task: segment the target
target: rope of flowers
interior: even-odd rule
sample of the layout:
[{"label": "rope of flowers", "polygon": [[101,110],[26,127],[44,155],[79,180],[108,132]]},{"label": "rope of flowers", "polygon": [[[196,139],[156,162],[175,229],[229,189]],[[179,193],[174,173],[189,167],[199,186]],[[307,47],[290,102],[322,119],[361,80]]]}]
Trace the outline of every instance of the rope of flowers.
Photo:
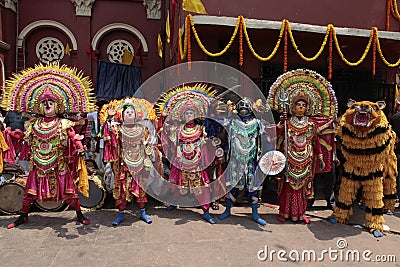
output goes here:
[{"label": "rope of flowers", "polygon": [[384,56],[382,51],[381,48],[379,39],[378,34],[378,32],[376,32],[376,38],[377,50],[380,57],[385,64],[389,67],[398,67],[400,64],[400,58],[394,63],[389,63]]},{"label": "rope of flowers", "polygon": [[191,70],[192,53],[191,48],[190,24],[191,24],[190,19],[190,17],[187,17],[186,24],[186,32],[187,46],[187,50],[188,56],[187,54],[188,69]]},{"label": "rope of flowers", "polygon": [[392,9],[391,10],[392,5],[391,4],[391,0],[387,0],[386,5],[387,3],[386,10],[386,16],[385,31],[389,31],[390,25],[390,16]]},{"label": "rope of flowers", "polygon": [[239,37],[239,65],[242,66],[243,64],[243,17],[240,16]]},{"label": "rope of flowers", "polygon": [[284,38],[284,61],[283,72],[286,73],[287,71],[287,48],[288,40],[287,36],[288,30],[287,31],[289,23],[287,22],[285,23]]},{"label": "rope of flowers", "polygon": [[293,46],[298,55],[304,60],[309,62],[312,61],[316,60],[321,54],[323,51],[327,42],[332,24],[329,24],[327,27],[326,33],[322,44],[317,53],[312,57],[308,57],[304,56],[302,52],[299,49],[297,44],[296,43],[291,30],[290,23],[287,23],[287,30],[289,34],[290,39]]},{"label": "rope of flowers", "polygon": [[[202,51],[209,56],[215,57],[223,55],[231,46],[236,36],[238,31],[243,33],[239,33],[239,64],[243,64],[243,38],[242,34],[244,33],[248,47],[254,57],[261,61],[265,62],[271,60],[276,55],[285,32],[289,34],[290,39],[293,46],[298,55],[305,61],[312,61],[316,59],[320,56],[326,45],[328,37],[330,37],[330,43],[334,41],[336,49],[343,62],[349,66],[357,66],[364,61],[373,43],[376,42],[376,48],[382,61],[389,67],[397,67],[400,63],[400,58],[394,63],[389,63],[385,58],[381,49],[377,30],[372,28],[368,43],[362,55],[359,60],[355,62],[351,62],[346,58],[341,50],[334,25],[330,24],[327,26],[327,30],[322,44],[317,53],[312,57],[306,57],[299,49],[292,32],[288,20],[283,19],[278,39],[271,53],[265,57],[260,56],[255,50],[248,34],[245,20],[243,16],[239,16],[233,33],[227,46],[221,51],[217,53],[212,53],[207,50],[200,39],[195,28],[193,17],[189,14],[187,18],[186,32],[182,49],[182,41],[179,42],[180,56],[182,60],[187,56],[187,61],[191,62],[190,28],[191,28],[198,44]],[[284,47],[284,64],[287,63],[287,43]],[[398,13],[397,4],[394,4],[394,9]],[[330,61],[331,62],[332,55],[330,51]],[[331,63],[329,68],[332,68]],[[286,27],[288,27],[286,32]]]},{"label": "rope of flowers", "polygon": [[178,44],[179,48],[180,60],[184,60],[186,58],[187,50],[187,38],[183,38],[184,39],[184,43],[182,48],[182,29],[180,28],[179,27],[178,33],[179,37],[178,38]]},{"label": "rope of flowers", "polygon": [[333,36],[335,43],[336,48],[341,58],[347,65],[352,66],[357,66],[363,62],[370,49],[374,35],[373,30],[371,30],[370,37],[367,45],[361,57],[358,61],[354,62],[351,62],[346,59],[342,51],[341,51],[339,43],[337,37],[336,32],[334,28],[332,28],[333,30]]},{"label": "rope of flowers", "polygon": [[332,79],[332,74],[333,56],[333,24],[330,28],[329,33],[329,53],[328,70],[328,79]]},{"label": "rope of flowers", "polygon": [[377,28],[375,27],[372,28],[373,32],[373,47],[372,64],[372,75],[375,76],[376,72],[376,49],[377,43],[376,39],[377,36],[376,31],[377,33]]},{"label": "rope of flowers", "polygon": [[390,2],[390,9],[393,17],[397,19],[398,20],[400,20],[400,16],[397,4],[397,1],[395,0],[389,0]]},{"label": "rope of flowers", "polygon": [[260,56],[254,49],[252,44],[251,44],[249,36],[247,30],[246,25],[244,19],[243,22],[243,28],[245,37],[249,48],[253,55],[254,56],[259,60],[262,61],[268,61],[274,57],[280,45],[280,43],[282,39],[283,34],[285,30],[285,26],[287,21],[285,18],[282,22],[282,23],[278,40],[273,50],[269,56],[265,57]]},{"label": "rope of flowers", "polygon": [[189,19],[193,33],[198,44],[202,51],[209,56],[215,57],[223,55],[230,47],[232,44],[237,34],[241,20],[241,16],[239,16],[232,36],[229,42],[223,50],[219,52],[215,53],[209,52],[205,47],[201,41],[196,30],[194,25],[194,21],[192,15],[189,14]]}]

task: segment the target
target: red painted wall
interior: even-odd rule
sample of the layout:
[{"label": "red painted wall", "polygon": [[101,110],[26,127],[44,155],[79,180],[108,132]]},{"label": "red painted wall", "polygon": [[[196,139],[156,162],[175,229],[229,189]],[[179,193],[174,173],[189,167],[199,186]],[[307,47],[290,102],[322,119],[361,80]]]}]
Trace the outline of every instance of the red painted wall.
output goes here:
[{"label": "red painted wall", "polygon": [[15,71],[16,67],[15,68],[16,56],[16,27],[17,23],[16,22],[16,13],[15,13],[9,9],[2,7],[1,10],[2,16],[1,21],[2,19],[2,27],[1,27],[3,39],[2,40],[11,46],[9,50],[4,52],[5,77],[9,77]]},{"label": "red painted wall", "polygon": [[[386,10],[386,1],[366,0],[351,1],[347,0],[308,0],[304,1],[294,0],[278,0],[271,1],[249,0],[244,1],[240,0],[236,0],[224,1],[222,5],[220,1],[212,1],[202,0],[203,3],[209,15],[224,16],[231,16],[235,17],[242,15],[246,18],[261,19],[277,21],[287,19],[292,22],[320,25],[326,25],[331,23],[338,27],[345,27],[369,29],[372,27],[377,27],[381,30],[385,30]],[[392,29],[398,32],[400,24],[392,16]]]},{"label": "red painted wall", "polygon": [[[97,0],[92,8],[92,16],[76,16],[74,7],[70,0],[37,0],[34,5],[29,1],[19,1],[20,22],[19,32],[31,23],[40,20],[53,20],[61,23],[67,27],[74,35],[78,43],[78,50],[73,52],[70,57],[64,56],[62,63],[75,66],[84,71],[85,75],[91,76],[93,81],[96,82],[97,67],[97,63],[87,54],[87,50],[95,33],[103,27],[113,23],[123,23],[131,25],[140,31],[144,36],[148,46],[149,52],[143,56],[142,80],[146,79],[161,69],[161,60],[157,55],[157,35],[160,29],[160,20],[147,20],[146,10],[142,2],[125,0],[113,1]],[[35,49],[37,41],[46,36],[56,37],[66,45],[67,41],[72,49],[71,42],[63,32],[57,29],[48,27],[31,31],[26,37],[26,66],[32,66],[38,61],[36,56]],[[106,53],[106,48],[110,41],[121,38],[129,41],[136,50],[139,40],[137,37],[128,31],[117,30],[105,34],[100,40],[95,52],[100,60],[108,60]],[[11,58],[7,59],[11,62]]]},{"label": "red painted wall", "polygon": [[[157,35],[161,27],[161,20],[148,20],[145,8],[142,1],[122,0],[96,0],[92,10],[92,17],[80,17],[75,15],[75,8],[70,0],[45,0],[25,1],[19,0],[19,31],[34,21],[46,19],[57,21],[63,24],[73,32],[78,42],[78,49],[70,57],[65,56],[62,62],[80,68],[95,81],[97,69],[97,63],[91,59],[87,53],[87,49],[95,33],[104,26],[115,22],[130,24],[136,28],[145,36],[150,52],[144,56],[144,64],[142,70],[142,77],[144,81],[161,69],[161,61],[157,53]],[[242,14],[245,18],[262,19],[276,21],[287,19],[291,22],[305,23],[324,26],[331,22],[335,27],[345,27],[369,29],[374,26],[383,32],[386,21],[386,1],[366,0],[353,1],[337,0],[324,1],[316,0],[301,1],[295,0],[268,1],[252,0],[209,1],[203,0],[204,5],[209,15],[237,17]],[[11,49],[5,54],[6,74],[11,74],[15,69],[16,14],[8,9],[2,8],[3,40],[11,45]],[[198,26],[198,31],[207,48],[213,52],[220,51],[229,40],[234,27]],[[36,42],[45,36],[51,34],[65,43],[69,42],[68,37],[60,31],[51,28],[32,31],[26,38],[26,60],[27,66],[31,66],[37,62],[35,50]],[[275,45],[278,35],[278,31],[268,30],[248,30],[255,49],[261,56],[269,55]],[[192,37],[192,46],[193,60],[219,60],[238,68],[238,41],[234,43],[226,55],[218,59],[209,57],[202,52]],[[96,52],[100,60],[107,60],[106,49],[109,42],[117,38],[126,39],[136,48],[138,41],[137,37],[125,31],[118,30],[104,35],[100,42]],[[295,33],[295,37],[301,51],[308,56],[314,55],[322,41],[323,35],[300,33]],[[358,38],[340,37],[340,43],[349,44],[343,51],[348,59],[357,60],[361,54],[367,42],[367,38]],[[244,66],[240,69],[251,77],[259,77],[261,62],[255,58],[244,43]],[[327,48],[318,60],[308,63],[299,58],[289,43],[288,56],[288,64],[294,64],[327,66]],[[168,45],[165,53],[167,66],[176,62],[176,35],[179,27],[183,23],[186,12],[176,14],[174,46],[170,49]],[[382,41],[382,46],[389,61],[395,62],[400,54],[398,42]],[[283,48],[282,43],[277,55],[269,62],[273,64],[283,63]],[[390,30],[399,32],[400,22],[390,16]],[[364,63],[357,68],[371,69],[371,55],[368,55]],[[346,67],[334,50],[334,66]],[[387,68],[378,59],[376,68]],[[390,80],[395,70],[389,68]],[[171,61],[170,54],[175,57]]]}]

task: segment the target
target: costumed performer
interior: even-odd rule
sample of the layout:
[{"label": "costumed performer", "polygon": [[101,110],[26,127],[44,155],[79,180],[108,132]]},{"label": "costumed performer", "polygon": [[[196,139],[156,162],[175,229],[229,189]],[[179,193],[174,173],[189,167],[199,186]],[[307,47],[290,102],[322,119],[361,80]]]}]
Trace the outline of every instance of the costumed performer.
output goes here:
[{"label": "costumed performer", "polygon": [[206,116],[209,105],[213,99],[215,92],[205,84],[197,84],[192,86],[188,85],[176,88],[164,94],[157,102],[157,107],[158,113],[164,117],[164,121],[161,132],[161,139],[164,153],[171,163],[171,169],[169,177],[169,181],[172,185],[173,202],[165,210],[170,211],[176,209],[178,201],[181,195],[189,194],[195,198],[201,206],[203,213],[203,219],[214,225],[216,221],[209,212],[211,200],[210,193],[211,189],[210,185],[211,181],[208,175],[206,168],[210,166],[214,159],[215,153],[215,147],[211,146],[207,147],[207,136],[203,124],[201,120]]},{"label": "costumed performer", "polygon": [[[155,115],[154,110],[151,104],[147,101],[143,99],[131,98],[127,98],[122,100],[112,102],[107,106],[103,106],[102,111],[106,109],[108,117],[108,121],[104,123],[103,136],[105,145],[104,158],[104,162],[111,162],[114,175],[114,181],[113,194],[115,201],[115,205],[119,211],[119,215],[112,223],[113,226],[118,226],[125,218],[124,212],[128,203],[135,197],[140,210],[140,219],[149,224],[152,223],[152,219],[146,214],[145,204],[147,201],[146,189],[149,185],[149,179],[155,177],[155,173],[159,173],[160,169],[161,156],[155,144],[151,145],[149,143],[152,137],[147,127],[138,122],[148,119],[155,120]],[[158,166],[158,171],[155,171],[154,165]],[[112,104],[118,103],[115,107]],[[100,122],[104,122],[103,118]]]},{"label": "costumed performer", "polygon": [[[278,196],[279,204],[279,212],[278,221],[283,222],[290,217],[292,221],[303,221],[308,225],[310,221],[305,214],[307,205],[307,199],[313,198],[313,180],[315,168],[324,169],[325,164],[316,125],[310,118],[310,116],[326,117],[335,118],[337,113],[337,100],[329,82],[324,77],[313,71],[305,69],[298,69],[286,73],[280,76],[271,87],[268,99],[268,103],[271,108],[283,113],[281,120],[277,126],[277,135],[281,137],[277,145],[285,153],[287,160],[286,169],[282,176],[284,182],[281,185]],[[290,106],[289,112],[291,116],[287,116],[288,106]]]},{"label": "costumed performer", "polygon": [[230,140],[229,163],[226,170],[226,187],[231,188],[226,197],[226,208],[224,212],[217,217],[222,220],[228,218],[231,214],[231,209],[233,205],[237,200],[240,190],[245,190],[247,194],[248,202],[252,210],[252,220],[263,226],[267,224],[265,220],[260,218],[258,211],[259,194],[262,187],[263,180],[261,176],[256,175],[258,161],[261,157],[262,151],[261,137],[264,132],[264,126],[260,119],[256,118],[253,109],[253,101],[246,97],[236,103],[237,118],[227,119],[223,123],[228,129],[229,136]]},{"label": "costumed performer", "polygon": [[348,108],[341,118],[338,128],[337,134],[339,139],[341,150],[345,160],[343,166],[344,168],[337,202],[330,220],[333,223],[347,223],[352,212],[352,205],[361,186],[362,188],[362,197],[365,207],[365,227],[377,238],[383,236],[383,212],[394,212],[396,192],[397,159],[394,151],[395,147],[396,135],[388,121],[383,111],[386,105],[384,101],[373,102],[367,101],[357,101],[349,99],[348,104]]},{"label": "costumed performer", "polygon": [[2,101],[2,107],[15,111],[33,112],[38,115],[32,118],[29,126],[25,132],[25,140],[31,149],[30,169],[25,188],[23,199],[22,213],[17,220],[7,226],[12,228],[27,222],[29,210],[32,202],[36,199],[40,202],[45,201],[57,201],[62,200],[68,204],[76,210],[77,221],[86,225],[91,222],[82,214],[77,189],[87,198],[89,186],[86,166],[83,157],[85,149],[81,142],[82,137],[75,134],[73,128],[76,123],[60,117],[64,113],[79,113],[90,112],[95,109],[91,83],[88,77],[84,77],[81,72],[77,74],[77,70],[57,63],[51,63],[45,66],[40,64],[16,74],[6,82],[5,91]]}]

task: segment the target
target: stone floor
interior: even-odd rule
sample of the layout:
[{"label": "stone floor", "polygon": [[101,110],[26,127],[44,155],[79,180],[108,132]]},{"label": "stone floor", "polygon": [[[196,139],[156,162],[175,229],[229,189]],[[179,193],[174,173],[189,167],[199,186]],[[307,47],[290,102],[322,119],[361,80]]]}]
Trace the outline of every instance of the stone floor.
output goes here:
[{"label": "stone floor", "polygon": [[[0,266],[150,266],[264,266],[273,264],[283,266],[400,266],[400,211],[397,207],[394,216],[385,215],[386,224],[392,229],[385,237],[375,238],[362,227],[364,211],[357,207],[348,225],[333,225],[326,220],[332,211],[324,210],[325,201],[317,201],[314,211],[307,212],[312,223],[308,225],[290,222],[281,223],[277,221],[277,206],[263,203],[259,210],[261,217],[267,220],[268,224],[263,228],[250,219],[251,209],[244,205],[235,206],[232,210],[234,215],[223,221],[217,219],[217,224],[211,225],[201,219],[201,209],[187,208],[167,212],[161,204],[153,202],[149,204],[147,213],[152,217],[153,223],[148,225],[139,220],[139,214],[135,205],[129,205],[125,220],[119,227],[112,227],[111,223],[118,213],[116,209],[104,209],[84,212],[91,221],[89,226],[80,225],[74,221],[75,211],[47,212],[34,211],[30,215],[30,221],[20,227],[8,230],[7,225],[15,219],[16,215],[0,215]],[[380,263],[372,262],[378,257],[392,262]],[[213,215],[221,213],[224,208],[221,204],[219,211],[210,210]],[[360,259],[354,258],[352,253],[360,255]],[[396,257],[396,262],[393,262],[392,256]],[[367,253],[364,259],[363,254]]]}]

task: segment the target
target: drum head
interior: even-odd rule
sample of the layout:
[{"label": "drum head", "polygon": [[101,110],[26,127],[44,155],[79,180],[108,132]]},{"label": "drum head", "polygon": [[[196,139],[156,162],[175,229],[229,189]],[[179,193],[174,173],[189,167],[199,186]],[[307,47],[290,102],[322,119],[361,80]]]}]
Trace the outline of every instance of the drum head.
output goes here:
[{"label": "drum head", "polygon": [[263,173],[267,175],[275,175],[281,172],[285,166],[286,162],[286,158],[283,153],[273,150],[275,151],[270,151],[263,155],[259,162],[259,166]]},{"label": "drum head", "polygon": [[89,197],[85,197],[78,189],[78,193],[80,201],[81,206],[85,208],[96,209],[101,207],[104,203],[105,197],[106,197],[106,193],[104,188],[102,185],[101,181],[96,177],[90,177],[88,183],[89,181]]},{"label": "drum head", "polygon": [[9,182],[2,184],[0,187],[0,210],[5,213],[8,214],[15,214],[19,213],[22,209],[22,198],[24,194],[25,190],[24,186],[16,182]]},{"label": "drum head", "polygon": [[35,203],[35,204],[40,210],[50,212],[59,211],[63,208],[65,203],[61,200],[57,201],[44,201],[40,202],[36,200]]}]

